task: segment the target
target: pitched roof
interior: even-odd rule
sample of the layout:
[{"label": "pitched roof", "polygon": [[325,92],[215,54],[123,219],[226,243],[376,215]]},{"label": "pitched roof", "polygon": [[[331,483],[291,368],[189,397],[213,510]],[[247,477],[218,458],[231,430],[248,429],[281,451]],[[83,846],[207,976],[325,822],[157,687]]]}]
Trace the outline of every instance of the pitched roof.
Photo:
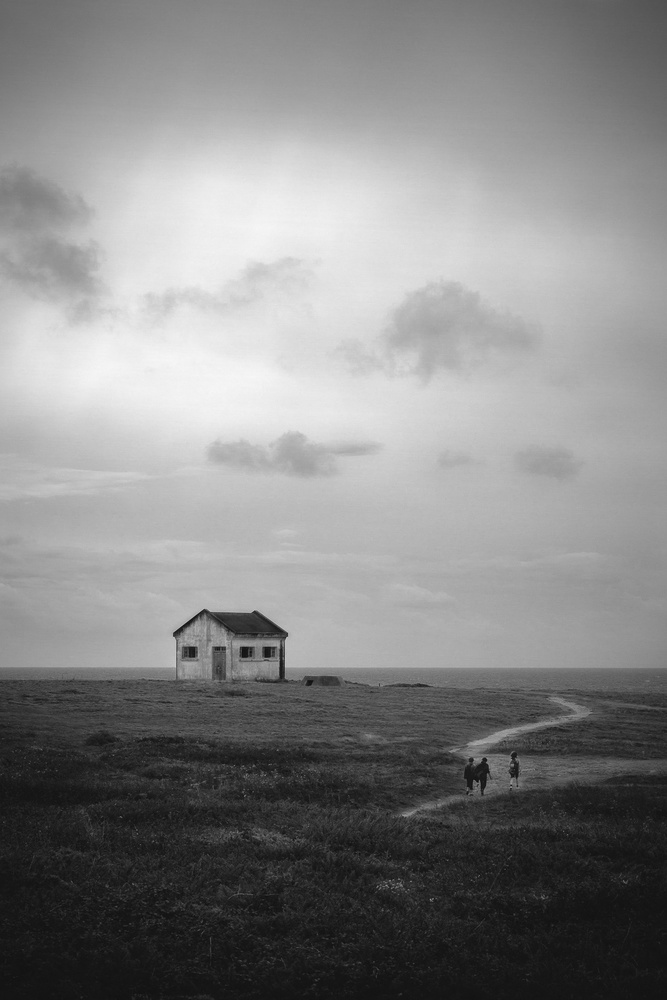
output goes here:
[{"label": "pitched roof", "polygon": [[[230,612],[220,611],[212,612],[204,608],[199,614],[207,614],[214,618],[230,631],[239,634],[261,634],[272,635],[279,634],[287,637],[288,633],[257,610],[248,613],[242,612]],[[174,632],[174,636],[198,616],[196,615]]]},{"label": "pitched roof", "polygon": [[212,616],[219,620],[225,627],[236,633],[249,633],[272,634],[278,633],[287,634],[284,630],[256,610],[250,613],[222,612],[209,612]]}]

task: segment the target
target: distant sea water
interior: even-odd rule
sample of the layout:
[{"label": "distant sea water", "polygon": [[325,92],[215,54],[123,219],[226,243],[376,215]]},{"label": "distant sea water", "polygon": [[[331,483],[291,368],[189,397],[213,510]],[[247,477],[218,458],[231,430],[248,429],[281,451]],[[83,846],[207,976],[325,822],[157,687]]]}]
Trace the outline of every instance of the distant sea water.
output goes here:
[{"label": "distant sea water", "polygon": [[[667,693],[667,669],[616,668],[612,669],[598,668],[491,668],[333,668],[286,669],[287,680],[300,681],[304,675],[334,674],[347,681],[372,685],[407,684],[425,684],[436,687],[539,690],[563,692],[568,690]],[[73,667],[65,670],[57,668],[0,668],[0,680],[47,680],[51,681],[120,680],[151,680],[163,682],[175,679],[175,668],[123,668],[101,669]]]}]

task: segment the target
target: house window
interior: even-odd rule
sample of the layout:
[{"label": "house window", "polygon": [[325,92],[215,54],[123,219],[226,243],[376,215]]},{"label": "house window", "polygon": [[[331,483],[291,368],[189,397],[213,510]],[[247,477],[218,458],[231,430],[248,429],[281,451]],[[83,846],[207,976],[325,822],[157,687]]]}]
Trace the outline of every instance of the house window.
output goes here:
[{"label": "house window", "polygon": [[263,659],[269,659],[276,658],[277,651],[275,646],[263,646]]},{"label": "house window", "polygon": [[254,658],[254,646],[240,646],[240,658],[245,659],[250,658],[250,659]]},{"label": "house window", "polygon": [[186,659],[196,659],[198,656],[198,646],[183,646],[181,649],[181,658],[185,660]]}]

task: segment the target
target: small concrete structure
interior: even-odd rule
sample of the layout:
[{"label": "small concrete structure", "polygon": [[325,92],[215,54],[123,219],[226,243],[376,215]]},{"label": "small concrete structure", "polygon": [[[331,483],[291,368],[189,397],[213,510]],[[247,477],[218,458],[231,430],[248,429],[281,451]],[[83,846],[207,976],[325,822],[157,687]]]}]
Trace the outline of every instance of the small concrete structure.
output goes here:
[{"label": "small concrete structure", "polygon": [[343,681],[339,676],[333,675],[305,675],[301,683],[305,686],[343,686]]},{"label": "small concrete structure", "polygon": [[250,612],[214,612],[204,609],[173,632],[176,643],[176,677],[180,680],[230,681],[271,680],[285,680],[285,643],[288,633],[257,610]]}]

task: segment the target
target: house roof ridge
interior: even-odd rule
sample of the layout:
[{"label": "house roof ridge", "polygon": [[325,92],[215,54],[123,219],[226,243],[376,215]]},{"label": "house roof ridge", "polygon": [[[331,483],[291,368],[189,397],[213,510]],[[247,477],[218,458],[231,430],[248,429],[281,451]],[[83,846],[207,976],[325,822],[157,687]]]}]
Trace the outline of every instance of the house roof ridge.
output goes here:
[{"label": "house roof ridge", "polygon": [[[206,607],[188,620],[173,633],[174,637],[200,615],[205,614],[214,619],[226,628],[237,634],[262,634],[265,630],[268,635],[271,631],[287,637],[287,631],[256,609],[251,612],[229,611],[211,611]],[[264,623],[265,629],[261,628]]]}]

